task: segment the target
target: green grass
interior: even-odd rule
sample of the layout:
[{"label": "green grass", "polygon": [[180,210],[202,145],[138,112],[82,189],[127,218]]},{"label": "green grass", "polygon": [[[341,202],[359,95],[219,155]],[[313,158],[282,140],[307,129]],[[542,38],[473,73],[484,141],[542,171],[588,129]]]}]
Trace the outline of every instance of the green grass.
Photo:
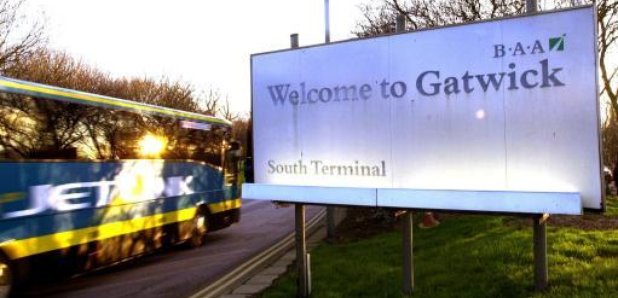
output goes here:
[{"label": "green grass", "polygon": [[[466,216],[447,218],[439,227],[427,230],[414,229],[415,297],[618,297],[618,230],[582,230],[575,228],[560,228],[548,226],[548,248],[550,288],[541,294],[534,291],[532,241],[532,225],[512,224],[514,218],[495,216]],[[335,245],[323,244],[311,252],[312,269],[313,297],[401,297],[402,276],[401,257],[402,238],[400,232],[389,232],[369,239]],[[262,297],[295,297],[295,272],[291,272],[275,283]],[[605,216],[618,217],[617,212],[618,199],[612,198]]]},{"label": "green grass", "polygon": [[618,198],[617,196],[613,196],[611,197],[607,197],[607,209],[605,213],[606,216],[609,216],[618,217]]}]

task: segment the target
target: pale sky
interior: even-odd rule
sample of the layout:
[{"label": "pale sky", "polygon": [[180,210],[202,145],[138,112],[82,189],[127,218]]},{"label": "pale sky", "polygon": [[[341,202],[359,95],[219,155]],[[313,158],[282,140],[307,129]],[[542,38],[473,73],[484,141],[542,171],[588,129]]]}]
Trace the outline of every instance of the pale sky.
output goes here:
[{"label": "pale sky", "polygon": [[[114,76],[146,76],[157,79],[163,76],[191,83],[198,90],[218,89],[224,97],[228,97],[233,111],[244,114],[250,110],[250,54],[288,48],[290,33],[299,33],[300,46],[324,42],[324,0],[261,0],[257,1],[157,0],[109,0],[103,1],[87,0],[27,0],[26,7],[29,15],[44,14],[50,48],[64,50],[73,56]],[[331,41],[353,38],[351,32],[362,15],[358,6],[368,0],[330,0]]]},{"label": "pale sky", "polygon": [[[24,9],[28,16],[39,18],[43,15],[46,21],[46,31],[51,48],[65,51],[73,56],[114,76],[147,77],[158,79],[164,76],[192,84],[198,91],[218,90],[224,98],[228,98],[233,111],[245,115],[250,111],[250,54],[289,48],[290,33],[299,33],[301,46],[322,43],[324,39],[324,0],[258,0],[254,1],[170,0],[27,0]],[[358,6],[371,0],[330,0],[330,14],[331,41],[353,38],[351,32],[362,16]]]}]

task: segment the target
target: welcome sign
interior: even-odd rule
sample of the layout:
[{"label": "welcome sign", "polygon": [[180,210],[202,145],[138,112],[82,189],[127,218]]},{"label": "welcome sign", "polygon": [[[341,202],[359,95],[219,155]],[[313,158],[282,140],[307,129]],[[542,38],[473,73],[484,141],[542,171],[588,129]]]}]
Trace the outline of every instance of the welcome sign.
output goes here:
[{"label": "welcome sign", "polygon": [[[444,209],[487,210],[487,205],[514,204],[516,212],[546,212],[545,203],[529,199],[537,195],[560,194],[577,200],[560,201],[556,196],[549,204],[559,205],[566,201],[577,214],[582,208],[602,209],[601,172],[594,8],[585,7],[563,11],[442,28],[255,55],[251,58],[255,175],[256,184],[247,186],[248,196],[278,199],[278,195],[293,197],[292,190],[303,191],[302,201],[320,203]],[[358,202],[348,197],[366,198]],[[502,211],[491,206],[490,211]],[[337,195],[349,196],[338,200]]]}]

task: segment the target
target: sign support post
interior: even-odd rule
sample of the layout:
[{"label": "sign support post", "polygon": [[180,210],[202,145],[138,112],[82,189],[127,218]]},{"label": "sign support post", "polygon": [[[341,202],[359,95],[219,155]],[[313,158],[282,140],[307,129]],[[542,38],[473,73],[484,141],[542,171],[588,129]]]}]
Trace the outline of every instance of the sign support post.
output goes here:
[{"label": "sign support post", "polygon": [[548,285],[548,267],[547,252],[546,221],[549,216],[547,213],[542,215],[535,215],[533,218],[533,243],[535,271],[534,269],[535,289],[538,291],[542,291],[546,289]]},{"label": "sign support post", "polygon": [[412,295],[414,288],[414,272],[413,249],[413,213],[411,210],[407,210],[403,216],[402,227],[403,237],[403,293],[406,295]]},{"label": "sign support post", "polygon": [[[336,207],[327,205],[326,208],[326,219],[327,235],[327,239],[331,241],[335,238],[336,219],[335,217]],[[324,2],[325,38],[325,43],[330,43],[330,13],[329,0],[325,0]]]},{"label": "sign support post", "polygon": [[304,298],[309,297],[310,289],[309,291],[308,269],[306,249],[306,241],[305,218],[305,206],[299,203],[300,204],[295,204],[295,223],[296,259],[298,272],[297,289],[297,297],[301,297]]},{"label": "sign support post", "polygon": [[[310,296],[308,266],[307,262],[308,260],[306,251],[306,239],[305,216],[305,206],[298,202],[295,206],[295,236],[296,258],[298,272],[297,289],[297,297],[305,298]],[[299,45],[298,34],[291,34],[290,37],[291,48],[298,48]]]},{"label": "sign support post", "polygon": [[[413,249],[413,214],[412,210],[407,210],[403,216],[402,226],[403,252],[403,286],[402,290],[405,295],[411,295],[414,290],[414,272]],[[398,14],[396,21],[396,32],[401,32],[405,31],[406,19],[404,14]]]},{"label": "sign support post", "polygon": [[526,13],[530,14],[538,12],[537,11],[538,4],[537,0],[526,0]]},{"label": "sign support post", "polygon": [[[535,289],[538,291],[542,291],[546,289],[548,285],[548,271],[547,248],[547,234],[546,236],[547,224],[546,222],[549,214],[533,215],[533,240],[534,262],[534,271]],[[535,14],[538,10],[538,5],[537,0],[526,0],[526,14]]]}]

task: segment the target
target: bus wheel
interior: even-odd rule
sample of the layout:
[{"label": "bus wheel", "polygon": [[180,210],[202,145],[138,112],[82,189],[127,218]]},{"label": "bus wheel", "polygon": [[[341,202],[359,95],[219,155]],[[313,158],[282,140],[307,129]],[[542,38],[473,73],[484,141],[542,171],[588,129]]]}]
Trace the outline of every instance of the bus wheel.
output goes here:
[{"label": "bus wheel", "polygon": [[9,262],[4,256],[0,255],[0,297],[8,297],[10,294],[13,287],[14,278],[13,271]]},{"label": "bus wheel", "polygon": [[191,235],[189,239],[188,243],[190,247],[195,248],[203,246],[205,242],[206,233],[208,229],[208,221],[206,215],[200,212],[198,212],[195,216],[193,220],[193,225]]}]

